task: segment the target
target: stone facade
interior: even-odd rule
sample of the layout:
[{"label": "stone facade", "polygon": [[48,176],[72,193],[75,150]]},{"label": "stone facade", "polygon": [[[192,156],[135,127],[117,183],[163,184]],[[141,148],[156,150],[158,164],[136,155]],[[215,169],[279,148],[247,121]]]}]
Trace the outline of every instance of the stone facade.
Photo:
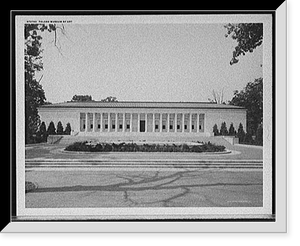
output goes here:
[{"label": "stone facade", "polygon": [[137,102],[114,102],[108,103],[91,101],[93,102],[70,102],[46,105],[39,108],[40,122],[44,121],[47,127],[52,120],[56,126],[60,120],[65,128],[67,123],[71,123],[72,135],[90,136],[117,135],[123,136],[138,135],[151,136],[155,135],[190,136],[212,136],[213,125],[217,123],[219,130],[222,122],[226,122],[227,128],[232,122],[236,130],[241,122],[246,130],[246,111],[244,108],[228,105],[221,105],[209,103],[189,103]]}]

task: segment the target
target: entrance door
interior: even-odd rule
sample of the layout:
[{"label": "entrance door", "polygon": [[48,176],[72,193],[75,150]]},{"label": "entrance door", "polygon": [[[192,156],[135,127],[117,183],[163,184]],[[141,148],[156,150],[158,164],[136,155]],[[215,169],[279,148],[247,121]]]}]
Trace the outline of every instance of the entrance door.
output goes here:
[{"label": "entrance door", "polygon": [[140,132],[145,132],[145,120],[140,120]]}]

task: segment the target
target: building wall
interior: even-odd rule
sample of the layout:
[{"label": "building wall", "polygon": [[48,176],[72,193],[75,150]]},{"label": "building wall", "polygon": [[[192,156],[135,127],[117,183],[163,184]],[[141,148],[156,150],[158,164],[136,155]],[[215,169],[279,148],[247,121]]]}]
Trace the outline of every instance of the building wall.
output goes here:
[{"label": "building wall", "polygon": [[[213,131],[214,124],[217,124],[219,131],[222,122],[226,122],[227,130],[232,122],[236,130],[237,130],[240,123],[242,123],[245,131],[246,127],[246,109],[187,109],[165,108],[167,109],[159,108],[49,108],[44,108],[39,108],[39,113],[41,121],[44,121],[47,127],[52,120],[57,127],[58,120],[62,122],[64,129],[67,123],[70,123],[73,133],[78,133],[81,135],[93,135],[110,134],[114,135],[118,134],[129,135],[146,134],[150,135],[164,133],[162,134],[177,135],[184,134],[182,135],[196,134],[204,136],[211,136]],[[139,119],[146,119],[144,114],[148,114],[147,121],[147,132],[130,132],[125,130],[125,132],[119,129],[116,131],[111,129],[111,132],[102,132],[96,128],[95,133],[92,129],[88,132],[80,128],[80,113],[87,113],[95,115],[95,113],[123,113],[135,114],[132,121],[136,124],[137,122],[136,114],[140,113]],[[153,125],[153,114],[171,114],[170,119],[173,119],[174,114],[204,114],[204,131],[195,132],[189,132],[190,124],[188,120],[188,129],[177,133],[175,129],[170,129],[169,132],[165,129],[162,130],[163,132],[156,131],[151,133],[150,130]],[[135,129],[140,127],[137,125],[130,126]],[[103,127],[103,122],[101,117],[101,127]],[[176,122],[174,119],[174,128],[176,128]],[[94,123],[96,122],[89,122],[89,124]]]},{"label": "building wall", "polygon": [[39,114],[41,122],[45,122],[47,129],[49,125],[52,120],[54,123],[56,129],[57,127],[57,123],[61,120],[64,130],[66,126],[68,122],[69,124],[70,122],[71,128],[74,132],[79,131],[79,117],[80,115],[78,109],[58,109],[48,108],[50,109],[45,108],[41,108],[40,110],[39,108]]}]

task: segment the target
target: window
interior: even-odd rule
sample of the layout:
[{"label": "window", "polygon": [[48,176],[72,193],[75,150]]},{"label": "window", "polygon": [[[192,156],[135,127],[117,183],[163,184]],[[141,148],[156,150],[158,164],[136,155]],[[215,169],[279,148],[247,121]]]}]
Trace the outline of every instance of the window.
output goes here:
[{"label": "window", "polygon": [[115,129],[115,124],[112,124],[112,129]]},{"label": "window", "polygon": [[184,125],[184,129],[187,130],[187,125]]},{"label": "window", "polygon": [[130,124],[127,124],[127,129],[130,129]]},{"label": "window", "polygon": [[162,129],[164,129],[165,131],[166,127],[165,125],[164,125],[162,125]]},{"label": "window", "polygon": [[177,125],[177,130],[181,129],[180,128],[180,125]]},{"label": "window", "polygon": [[157,130],[159,129],[159,125],[156,124],[155,127],[156,131]]},{"label": "window", "polygon": [[192,130],[194,130],[194,125],[192,125]]},{"label": "window", "polygon": [[170,125],[169,128],[171,131],[173,129],[173,125]]},{"label": "window", "polygon": [[99,130],[101,127],[101,125],[99,123],[97,127],[98,127]]},{"label": "window", "polygon": [[108,124],[105,124],[105,129],[108,129]]},{"label": "window", "polygon": [[121,123],[119,126],[119,129],[122,129],[123,125]]}]

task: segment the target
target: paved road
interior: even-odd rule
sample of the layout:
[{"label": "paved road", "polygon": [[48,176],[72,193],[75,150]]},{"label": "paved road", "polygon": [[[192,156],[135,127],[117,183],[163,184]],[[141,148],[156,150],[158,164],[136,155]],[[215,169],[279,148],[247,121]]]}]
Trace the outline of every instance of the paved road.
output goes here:
[{"label": "paved road", "polygon": [[263,174],[262,169],[237,169],[183,168],[93,168],[56,168],[40,168],[26,170],[26,181],[31,181],[38,185],[38,189],[26,194],[26,207],[31,208],[88,207],[199,207],[258,207],[263,206]]}]

